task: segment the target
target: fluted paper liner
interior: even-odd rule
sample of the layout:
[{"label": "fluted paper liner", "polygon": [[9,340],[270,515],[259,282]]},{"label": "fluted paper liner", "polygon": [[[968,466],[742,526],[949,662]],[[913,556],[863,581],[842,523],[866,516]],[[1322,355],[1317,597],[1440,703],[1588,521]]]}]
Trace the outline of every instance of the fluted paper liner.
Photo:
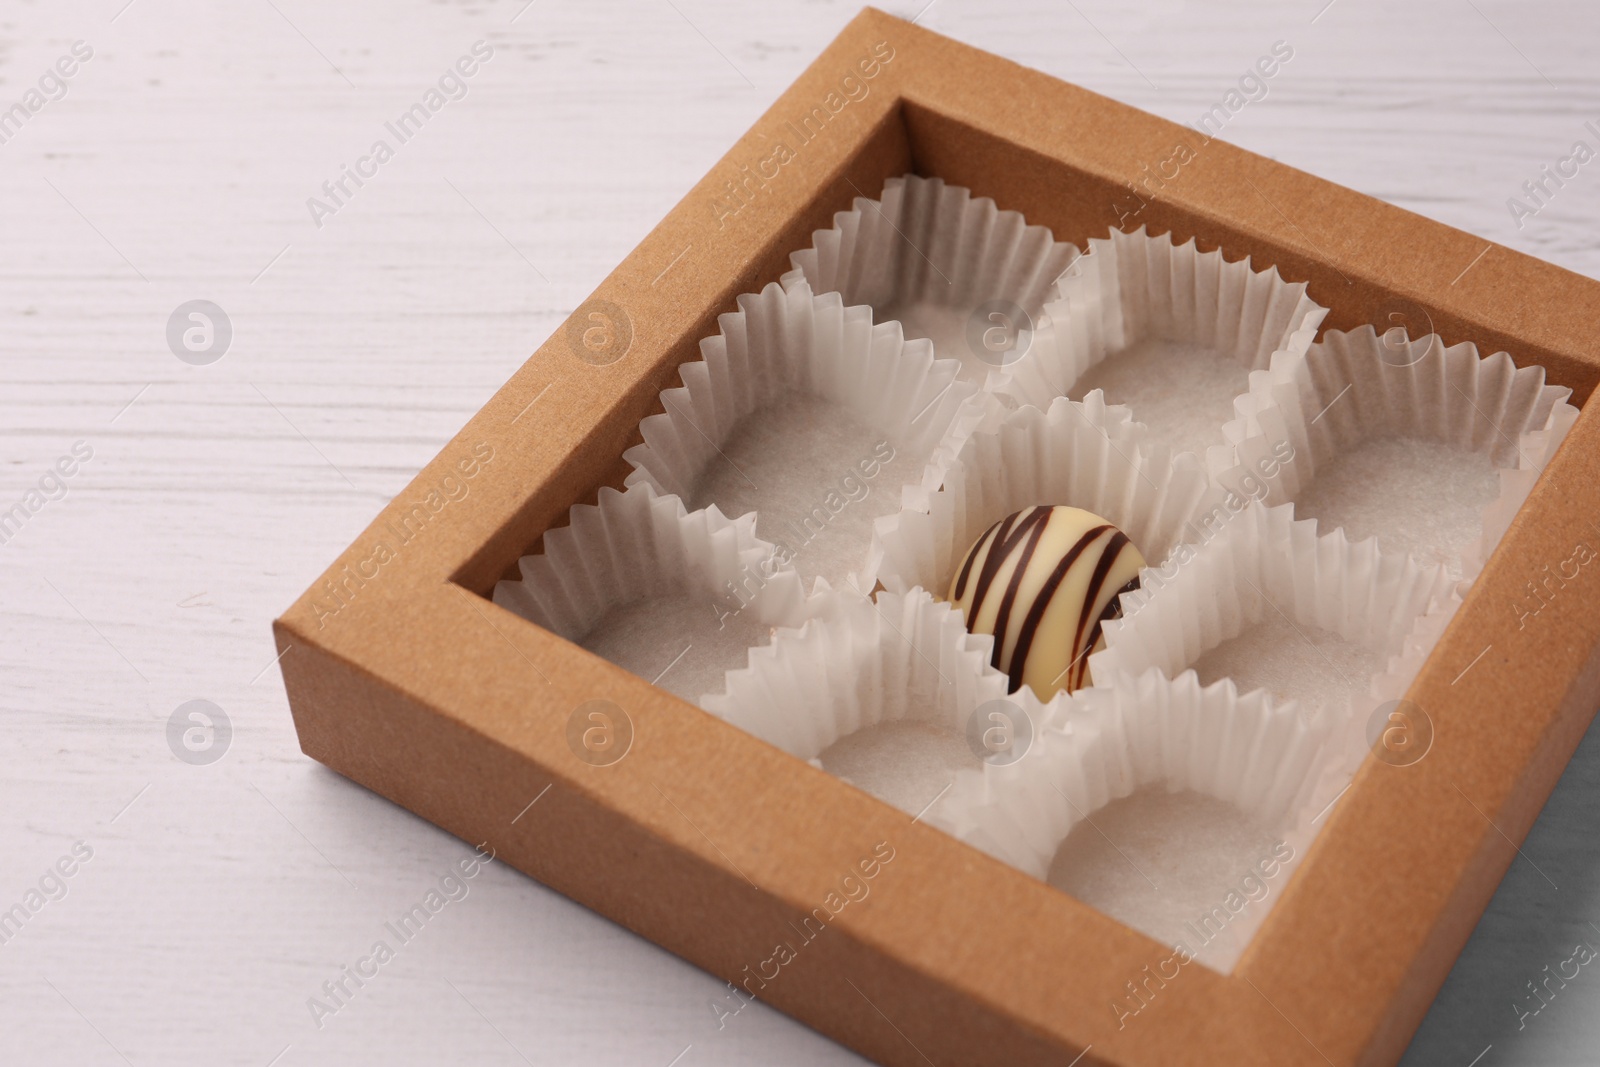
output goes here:
[{"label": "fluted paper liner", "polygon": [[1354,714],[1334,724],[1334,734],[1329,743],[1330,758],[1325,759],[1319,779],[1312,788],[1312,807],[1321,810],[1342,792],[1381,736],[1375,736],[1373,718],[1379,710],[1395,707],[1404,697],[1462,602],[1458,589],[1434,600],[1428,610],[1419,615],[1403,638],[1399,650],[1389,659],[1387,668],[1372,679],[1367,714]]},{"label": "fluted paper liner", "polygon": [[1143,426],[1133,422],[1127,408],[1105,405],[1098,392],[1080,403],[1059,398],[1045,411],[1029,406],[1008,415],[993,432],[978,431],[969,437],[924,511],[908,508],[879,523],[873,559],[879,579],[888,590],[905,591],[917,585],[944,596],[960,560],[989,526],[1017,510],[1034,505],[1071,505],[1101,516],[1126,533],[1148,562],[1162,562],[1180,541],[1194,538],[1189,522],[1212,490],[1197,458],[1185,454],[1172,459],[1164,450],[1145,447]]},{"label": "fluted paper liner", "polygon": [[1301,716],[1293,702],[1278,701],[1263,691],[1241,694],[1229,679],[1202,688],[1192,670],[1172,679],[1153,669],[1141,675],[1059,696],[1043,709],[1026,689],[1012,697],[1044,726],[1030,751],[1018,762],[962,772],[949,792],[926,816],[930,823],[1040,879],[1045,879],[1056,851],[1074,826],[1104,805],[1148,786],[1172,792],[1191,790],[1231,804],[1253,821],[1282,830],[1293,824],[1330,729],[1326,721]]},{"label": "fluted paper liner", "polygon": [[888,180],[879,201],[858,196],[851,211],[836,213],[833,228],[814,232],[812,247],[791,254],[794,271],[784,277],[787,286],[802,276],[814,292],[840,292],[848,304],[870,304],[882,318],[900,318],[929,327],[941,358],[961,359],[966,379],[982,382],[1032,336],[1025,322],[980,317],[983,328],[1000,322],[1008,347],[1000,350],[968,342],[968,321],[990,301],[1003,301],[1020,309],[1031,323],[1037,323],[1053,282],[1078,254],[1076,246],[1057,241],[1046,227],[1028,224],[1018,212],[998,210],[995,202],[940,180],[909,175]]},{"label": "fluted paper liner", "polygon": [[1237,466],[1218,475],[1219,481],[1231,485],[1255,471],[1261,458],[1286,444],[1293,448],[1294,462],[1275,466],[1275,476],[1264,478],[1271,503],[1297,500],[1327,464],[1372,439],[1401,437],[1432,442],[1487,456],[1499,473],[1499,492],[1482,514],[1482,536],[1466,546],[1431,545],[1458,578],[1472,579],[1479,571],[1579,414],[1567,401],[1571,389],[1546,384],[1543,367],[1518,367],[1504,351],[1481,358],[1475,345],[1466,342],[1446,348],[1436,334],[1413,340],[1397,329],[1380,335],[1369,325],[1348,333],[1330,330],[1300,363],[1258,377],[1231,433],[1237,440]]},{"label": "fluted paper liner", "polygon": [[[729,520],[715,507],[689,512],[677,496],[658,494],[646,485],[620,492],[602,487],[597,504],[573,506],[568,525],[546,532],[543,552],[520,559],[520,580],[496,583],[494,602],[573,642],[586,641],[612,610],[649,598],[678,595],[705,599],[705,626],[724,625],[729,614],[762,627],[795,626],[804,621],[808,608],[797,573],[773,564],[773,546],[755,538],[753,515]],[[666,635],[655,631],[638,636],[642,643],[659,643]]]},{"label": "fluted paper liner", "polygon": [[[975,421],[971,401],[978,387],[957,380],[957,363],[936,358],[928,341],[906,341],[897,322],[874,324],[870,307],[845,305],[837,293],[814,295],[803,282],[786,289],[772,283],[759,294],[739,297],[739,311],[719,317],[719,334],[701,341],[702,359],[679,367],[683,386],[662,392],[663,413],[647,417],[640,426],[644,443],[628,450],[624,457],[635,467],[626,484],[641,485],[694,502],[709,465],[730,462],[722,448],[744,421],[794,397],[817,398],[841,406],[860,426],[880,434],[895,451],[900,474],[887,489],[891,503],[921,501],[937,484],[948,453],[940,448],[953,429]],[[833,485],[782,485],[778,490],[806,503],[823,500]],[[870,542],[864,541],[851,569],[865,559]]]},{"label": "fluted paper liner", "polygon": [[[1281,617],[1297,628],[1318,628],[1368,649],[1386,662],[1402,653],[1418,619],[1453,597],[1454,582],[1441,564],[1423,565],[1404,553],[1383,552],[1373,538],[1351,543],[1339,528],[1319,536],[1316,522],[1294,519],[1292,508],[1252,503],[1206,544],[1185,547],[1164,567],[1145,570],[1140,591],[1124,600],[1124,617],[1104,624],[1106,647],[1089,658],[1096,682],[1158,670],[1171,678],[1190,668],[1206,652],[1266,619]],[[1374,706],[1372,678],[1350,679],[1356,691],[1348,700],[1327,701],[1318,714],[1343,722]]]},{"label": "fluted paper liner", "polygon": [[1406,553],[1384,552],[1374,538],[1351,543],[1341,528],[1320,534],[1316,521],[1295,520],[1290,506],[1269,507],[1258,502],[1248,505],[1205,544],[1183,547],[1166,566],[1143,571],[1141,589],[1123,598],[1124,616],[1105,624],[1106,647],[1088,661],[1098,683],[1112,683],[1156,669],[1169,678],[1187,672],[1207,652],[1268,618],[1285,618],[1294,629],[1322,629],[1373,652],[1381,668],[1364,677],[1346,678],[1350,691],[1297,711],[1329,731],[1328,756],[1308,774],[1308,792],[1294,822],[1303,828],[1338,795],[1368,752],[1368,721],[1382,703],[1398,699],[1409,686],[1459,602],[1449,571],[1441,563],[1422,564]]},{"label": "fluted paper liner", "polygon": [[798,629],[779,630],[770,646],[751,650],[747,667],[729,672],[725,693],[704,700],[705,709],[802,759],[815,759],[833,742],[868,726],[910,719],[962,732],[973,709],[1006,695],[1006,677],[988,666],[992,638],[967,632],[960,612],[919,590],[905,596],[883,592],[873,601],[848,589],[819,593],[832,598],[830,605]]},{"label": "fluted paper liner", "polygon": [[[1176,246],[1170,234],[1150,237],[1143,226],[1133,234],[1113,230],[1107,239],[1090,239],[1089,250],[1057,279],[1031,350],[1010,367],[1005,390],[1022,402],[1045,408],[1056,397],[1071,394],[1085,371],[1150,336],[1196,343],[1226,356],[1252,372],[1265,371],[1275,363],[1290,367],[1305,355],[1327,310],[1307,296],[1305,283],[1288,283],[1274,269],[1254,271],[1248,259],[1229,262],[1220,249],[1201,253],[1193,239]],[[1221,432],[1213,447],[1223,445]]]}]

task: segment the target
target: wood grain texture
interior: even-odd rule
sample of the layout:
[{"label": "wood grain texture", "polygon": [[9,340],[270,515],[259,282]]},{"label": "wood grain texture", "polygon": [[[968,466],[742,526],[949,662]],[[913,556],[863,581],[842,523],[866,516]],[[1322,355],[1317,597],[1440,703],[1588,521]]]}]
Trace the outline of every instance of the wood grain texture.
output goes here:
[{"label": "wood grain texture", "polygon": [[[319,1029],[306,1004],[469,853],[456,840],[304,759],[294,738],[267,626],[771,102],[856,10],[847,3],[736,4],[720,0],[319,5],[300,0],[214,5],[97,1],[11,4],[0,23],[0,108],[17,100],[80,39],[95,53],[0,151],[0,511],[11,506],[81,439],[95,454],[0,550],[0,724],[0,910],[18,902],[79,839],[94,855],[0,952],[0,1061],[22,1063],[517,1063],[846,1063],[856,1056],[758,1004],[716,1023],[722,984],[516,873],[491,865]],[[1264,3],[986,3],[934,0],[922,24],[1177,121],[1196,121],[1279,39],[1296,54],[1223,132],[1240,145],[1590,276],[1600,277],[1600,163],[1585,168],[1519,229],[1505,202],[1600,120],[1591,50],[1600,21],[1580,2]],[[1589,1063],[1600,1029],[1600,979],[1584,971],[1533,1017],[1527,988],[1586,941],[1600,947],[1600,857],[1591,814],[1600,791],[1600,734],[1581,747],[1411,1049],[1406,1063]],[[494,56],[319,229],[306,205],[480,39]],[[221,304],[235,328],[228,354],[209,367],[183,364],[166,347],[167,316],[197,297]],[[226,757],[209,767],[180,763],[167,747],[167,718],[194,697],[223,706],[236,731]]]}]

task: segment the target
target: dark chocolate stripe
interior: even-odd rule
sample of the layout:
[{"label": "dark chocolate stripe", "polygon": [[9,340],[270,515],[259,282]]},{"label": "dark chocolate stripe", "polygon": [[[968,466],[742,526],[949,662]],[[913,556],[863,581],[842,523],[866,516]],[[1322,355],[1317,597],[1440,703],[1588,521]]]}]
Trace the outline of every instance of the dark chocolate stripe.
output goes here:
[{"label": "dark chocolate stripe", "polygon": [[1057,564],[1034,599],[1018,632],[1017,645],[1012,655],[1008,674],[1012,692],[1021,687],[1024,668],[1043,614],[1065,576],[1083,552],[1104,532],[1114,528],[1108,525],[1099,525],[1085,532]]},{"label": "dark chocolate stripe", "polygon": [[1109,571],[1118,560],[1123,550],[1129,543],[1128,537],[1119,530],[1110,539],[1097,563],[1083,601],[1072,647],[1075,656],[1074,681],[1080,683],[1086,668],[1086,655],[1079,654],[1079,650],[1087,648],[1082,642],[1084,634],[1091,621],[1096,619],[1094,608]]},{"label": "dark chocolate stripe", "polygon": [[1020,519],[1023,513],[1017,512],[1004,518],[990,527],[968,555],[961,579],[958,583],[956,599],[963,599],[966,591],[966,581],[972,564],[981,555],[985,561],[979,568],[978,578],[979,588],[973,599],[975,603],[981,600],[986,570],[990,570],[992,578],[991,558],[994,544],[1005,542],[1013,520]]},{"label": "dark chocolate stripe", "polygon": [[1124,594],[1141,588],[1140,577],[1136,575],[1115,593],[1095,622],[1084,646],[1084,652],[1080,658],[1083,669],[1079,671],[1077,680],[1080,687],[1086,679],[1088,651],[1102,638],[1104,621],[1120,618],[1123,612],[1120,597]]},{"label": "dark chocolate stripe", "polygon": [[[1048,508],[1032,508],[1011,515],[992,526],[969,555],[956,591],[956,600],[963,599],[971,562],[981,553],[984,558],[972,590],[972,605],[967,614],[968,626],[976,619],[999,571],[1011,551],[1026,537],[1033,536],[1026,553],[1030,556],[1038,540],[1037,531],[1047,523],[1051,513]],[[1003,639],[995,639],[991,659],[991,664],[1000,670]],[[1003,631],[1005,621],[1003,616],[997,620]]]},{"label": "dark chocolate stripe", "polygon": [[[1010,620],[1010,615],[1025,573],[1049,524],[1053,512],[1049,509],[1039,509],[1044,520],[1034,524],[1026,542],[1020,551],[997,612],[994,636],[993,664],[998,668]],[[981,601],[976,601],[977,605],[981,607]]]},{"label": "dark chocolate stripe", "polygon": [[[1003,520],[986,554],[973,591],[973,605],[979,605],[986,599],[987,593],[1006,557],[1034,528],[1047,522],[1049,517],[1049,510],[1045,508],[1034,508],[1014,514]],[[1014,528],[1005,526],[1012,519],[1018,520]]]},{"label": "dark chocolate stripe", "polygon": [[966,585],[974,562],[979,556],[982,547],[1006,520],[1002,519],[991,525],[979,539],[973,549],[969,550],[956,582],[952,599],[958,601],[962,599],[964,594]]}]

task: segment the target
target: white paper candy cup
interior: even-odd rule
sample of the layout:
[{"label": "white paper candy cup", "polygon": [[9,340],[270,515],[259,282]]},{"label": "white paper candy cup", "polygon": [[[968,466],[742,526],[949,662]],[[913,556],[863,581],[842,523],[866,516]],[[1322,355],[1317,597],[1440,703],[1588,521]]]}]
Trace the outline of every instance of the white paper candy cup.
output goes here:
[{"label": "white paper candy cup", "polygon": [[836,214],[834,228],[813,234],[813,246],[790,256],[796,270],[784,278],[785,286],[803,276],[814,292],[840,292],[847,304],[871,304],[879,320],[902,320],[908,335],[932,338],[939,357],[960,359],[965,379],[979,383],[1027,349],[1052,283],[1078,254],[1076,246],[1056,241],[1048,228],[1028,225],[1017,211],[1000,211],[992,199],[972,197],[969,191],[940,181],[908,175],[888,180],[880,201],[857,198],[853,210]]},{"label": "white paper candy cup", "polygon": [[1422,616],[1450,599],[1454,584],[1442,564],[1422,565],[1406,554],[1382,552],[1374,539],[1351,543],[1340,529],[1320,536],[1313,520],[1295,521],[1289,506],[1269,508],[1255,502],[1226,524],[1212,540],[1201,546],[1184,546],[1166,566],[1143,571],[1140,595],[1120,619],[1105,623],[1106,648],[1090,657],[1091,672],[1099,685],[1155,669],[1172,678],[1196,664],[1203,655],[1261,623],[1286,623],[1293,636],[1309,644],[1308,630],[1323,630],[1367,651],[1377,668],[1352,677],[1324,652],[1318,652],[1346,688],[1303,710],[1344,724],[1376,705],[1373,682],[1406,647],[1406,639]]},{"label": "white paper candy cup", "polygon": [[1203,688],[1192,671],[1171,680],[1155,670],[1057,698],[1050,709],[1037,709],[1025,691],[1016,697],[1046,724],[1028,754],[1014,763],[965,772],[926,818],[959,838],[1036,877],[1045,878],[1058,847],[1074,826],[1106,803],[1147,787],[1197,792],[1233,805],[1255,823],[1284,830],[1293,825],[1328,735],[1328,724],[1300,716],[1294,704],[1276,701],[1262,690],[1242,695],[1226,680]]},{"label": "white paper candy cup", "polygon": [[803,283],[786,290],[773,283],[759,294],[739,297],[739,311],[719,317],[720,333],[701,342],[702,359],[680,367],[683,386],[662,392],[663,413],[647,417],[640,426],[644,442],[624,454],[634,468],[626,482],[681,497],[696,507],[714,503],[732,515],[756,510],[758,530],[806,577],[821,574],[837,582],[856,574],[870,547],[872,518],[921,500],[937,483],[948,454],[940,446],[953,429],[974,423],[974,384],[957,381],[957,363],[935,358],[928,341],[905,342],[898,323],[873,324],[870,308],[844,305],[837,293],[814,296]]},{"label": "white paper candy cup", "polygon": [[[1390,712],[1415,710],[1401,707],[1404,697],[1463,600],[1457,591],[1436,600],[1429,610],[1418,617],[1384,672],[1373,678],[1371,685],[1371,709],[1364,715],[1351,716],[1349,720],[1335,725],[1335,734],[1330,743],[1330,758],[1324,761],[1322,777],[1312,792],[1314,807],[1319,811],[1342,792],[1369,753],[1375,752],[1387,762],[1407,762],[1423,755],[1415,755],[1385,741]],[[1399,743],[1420,743],[1431,746],[1431,734],[1422,734],[1418,723],[1402,720],[1410,735],[1398,739]],[[1433,729],[1430,718],[1425,729]]]},{"label": "white paper candy cup", "polygon": [[[1056,698],[1057,718],[1046,723],[1024,758],[1005,766],[988,765],[959,773],[953,786],[923,817],[929,824],[1043,881],[1055,852],[1075,824],[1116,798],[1122,784],[1112,743],[1097,716],[1082,713],[1079,697],[1092,691],[1082,690],[1070,697]],[[1013,699],[1037,710],[1037,700],[1025,686]]]},{"label": "white paper candy cup", "polygon": [[1045,411],[1026,406],[1006,417],[995,431],[973,433],[945,474],[943,487],[930,498],[927,511],[907,509],[879,523],[874,558],[879,580],[890,590],[903,591],[919,586],[944,595],[960,561],[974,543],[994,522],[1032,505],[1071,505],[1101,516],[1126,533],[1148,562],[1162,562],[1179,542],[1193,536],[1186,525],[1212,491],[1198,460],[1192,456],[1169,457],[1164,450],[1145,447],[1143,427],[1131,421],[1127,408],[1106,406],[1097,394],[1080,403],[1059,398]]},{"label": "white paper candy cup", "polygon": [[[1307,296],[1305,284],[1285,282],[1274,269],[1254,271],[1247,260],[1228,262],[1220,250],[1200,253],[1193,240],[1174,246],[1170,234],[1152,237],[1142,228],[1131,234],[1113,231],[1108,239],[1091,239],[1088,251],[1058,278],[1030,352],[1010,366],[1003,391],[1043,409],[1057,396],[1081,397],[1096,386],[1088,384],[1099,365],[1147,342],[1170,341],[1217,353],[1223,362],[1169,354],[1164,374],[1142,364],[1136,377],[1146,382],[1158,377],[1193,407],[1162,412],[1166,419],[1201,420],[1189,433],[1173,435],[1173,442],[1193,438],[1198,454],[1226,445],[1222,426],[1234,417],[1228,407],[1247,391],[1250,375],[1274,365],[1291,366],[1304,355],[1327,311]],[[1148,422],[1164,438],[1168,429],[1139,403],[1117,394],[1113,379],[1111,402],[1134,402],[1134,419]],[[1207,406],[1195,403],[1195,391],[1212,392],[1222,389],[1212,423],[1205,423]],[[1176,376],[1191,370],[1205,374],[1193,383]]]},{"label": "white paper candy cup", "polygon": [[[698,699],[706,689],[720,689],[724,671],[744,661],[746,648],[769,639],[772,627],[800,625],[810,610],[795,572],[774,565],[772,546],[755,538],[753,516],[729,520],[714,507],[688,513],[679,499],[639,485],[624,492],[601,488],[597,504],[572,507],[569,525],[546,532],[543,553],[520,559],[521,581],[500,581],[493,592],[495,603],[648,678],[670,665],[674,673],[659,684],[689,699]],[[675,654],[701,649],[683,664],[672,661]]]},{"label": "white paper candy cup", "polygon": [[750,651],[748,666],[728,673],[726,692],[702,702],[705,709],[801,759],[813,760],[837,740],[862,729],[884,723],[913,720],[964,733],[969,715],[982,704],[1005,697],[1006,677],[988,666],[991,638],[968,633],[959,612],[919,590],[904,596],[882,592],[876,602],[843,590],[818,595],[831,598],[831,604],[798,629],[779,630],[771,645]]},{"label": "white paper candy cup", "polygon": [[[1498,470],[1498,485],[1481,514],[1481,535],[1460,540],[1432,526],[1433,515],[1422,512],[1403,520],[1408,498],[1420,496],[1425,484],[1446,474],[1433,460],[1410,474],[1413,484],[1397,483],[1393,521],[1382,515],[1366,519],[1359,535],[1375,534],[1387,546],[1444,562],[1456,577],[1469,580],[1477,574],[1578,414],[1568,402],[1569,388],[1546,385],[1542,367],[1517,368],[1506,352],[1480,358],[1475,345],[1465,343],[1446,348],[1436,335],[1410,341],[1397,329],[1380,336],[1371,326],[1348,333],[1330,331],[1299,364],[1257,378],[1249,401],[1242,403],[1236,466],[1217,476],[1230,487],[1253,473],[1274,449],[1293,448],[1293,462],[1274,465],[1275,475],[1261,479],[1270,489],[1270,502],[1296,501],[1304,511],[1319,475],[1377,442],[1414,441],[1448,448]],[[1382,500],[1364,501],[1364,511],[1383,512]],[[1353,488],[1366,485],[1379,492],[1383,483],[1360,479]]]}]

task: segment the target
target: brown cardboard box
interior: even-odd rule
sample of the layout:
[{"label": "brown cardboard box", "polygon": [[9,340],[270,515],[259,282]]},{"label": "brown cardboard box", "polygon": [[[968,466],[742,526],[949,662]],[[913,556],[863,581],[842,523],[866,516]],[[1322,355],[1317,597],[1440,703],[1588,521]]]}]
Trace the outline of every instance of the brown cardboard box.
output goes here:
[{"label": "brown cardboard box", "polygon": [[[1141,222],[1307,281],[1334,329],[1375,322],[1508,351],[1586,401],[1600,372],[1591,326],[1600,320],[1600,284],[1339,187],[870,10],[859,17],[274,627],[296,725],[306,753],[473,843],[487,841],[512,865],[885,1064],[1386,1064],[1399,1057],[1600,702],[1595,571],[1586,568],[1534,617],[1518,620],[1525,584],[1599,535],[1600,419],[1586,409],[1410,690],[1437,731],[1429,758],[1403,768],[1369,759],[1232,975],[1168,963],[1172,950],[493,605],[485,596],[570,508],[623,476],[622,452],[735,296],[775,279],[832,215],[906,170],[945,177],[1075,242]],[[579,758],[567,738],[572,711],[595,697],[615,702],[631,727],[625,758],[602,767]],[[807,941],[801,921],[866,862],[871,892]],[[1132,982],[1148,1005],[1132,1018],[1112,1007]],[[838,92],[847,73],[870,89],[858,100]],[[453,501],[438,488],[453,473],[469,490]],[[1170,160],[1181,143],[1194,153],[1169,180]]]}]

